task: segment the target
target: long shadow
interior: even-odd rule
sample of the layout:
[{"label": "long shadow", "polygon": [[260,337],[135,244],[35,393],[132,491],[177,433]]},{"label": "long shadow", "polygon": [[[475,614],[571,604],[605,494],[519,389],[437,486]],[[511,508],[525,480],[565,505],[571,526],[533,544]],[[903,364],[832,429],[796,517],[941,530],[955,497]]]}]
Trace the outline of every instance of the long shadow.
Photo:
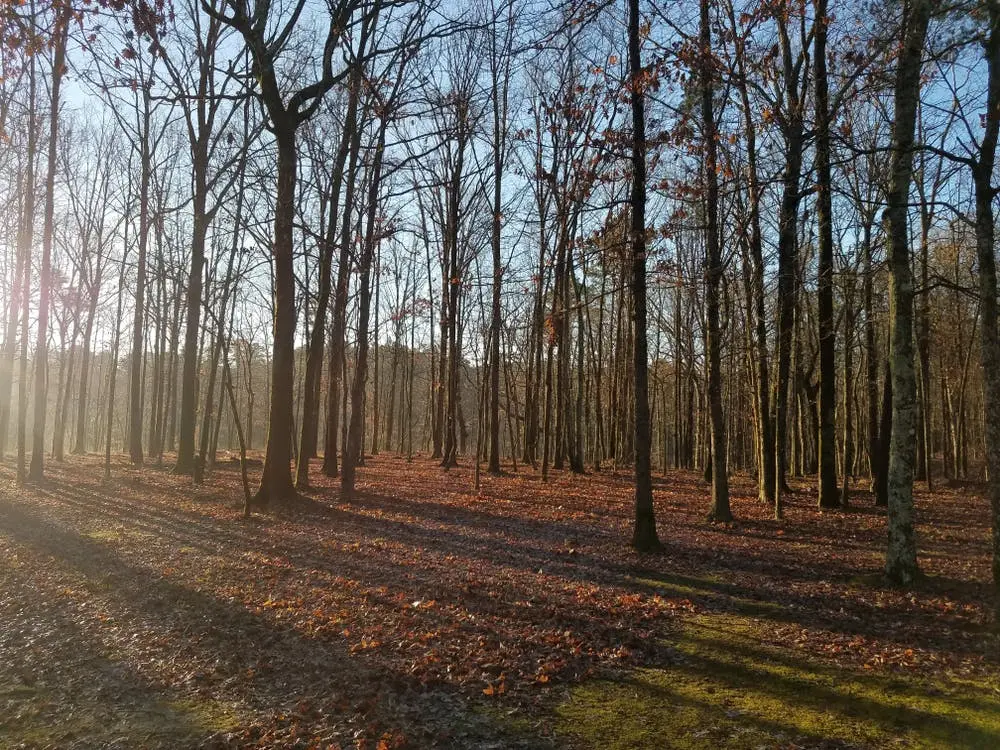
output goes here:
[{"label": "long shadow", "polygon": [[[975,711],[978,717],[993,725],[991,730],[960,721],[939,711],[933,713],[908,705],[921,698],[919,689],[904,682],[858,674],[834,673],[827,682],[810,679],[822,675],[810,661],[785,658],[785,664],[792,669],[780,672],[766,667],[767,663],[776,661],[774,650],[756,648],[743,643],[734,643],[730,633],[719,636],[699,640],[698,650],[685,652],[685,657],[678,669],[693,679],[711,679],[738,692],[767,696],[781,703],[819,712],[835,712],[843,717],[865,716],[891,735],[901,727],[918,728],[922,735],[935,738],[946,746],[962,738],[973,747],[991,748],[1000,746],[1000,702],[975,701]],[[861,688],[864,694],[837,689],[835,685],[848,681]],[[886,700],[877,700],[873,695],[886,695]],[[948,703],[947,698],[937,697],[942,704]]]},{"label": "long shadow", "polygon": [[[56,561],[83,576],[98,593],[120,603],[126,616],[141,621],[152,616],[169,637],[170,649],[162,658],[181,659],[198,666],[196,686],[226,695],[236,692],[253,710],[290,712],[305,699],[329,712],[351,713],[361,703],[372,710],[367,720],[376,720],[384,727],[392,727],[400,716],[408,716],[419,728],[422,716],[437,716],[445,705],[450,707],[455,735],[446,741],[436,736],[427,737],[427,746],[468,747],[472,741],[461,729],[503,736],[499,726],[484,726],[485,719],[472,714],[459,692],[442,684],[429,691],[418,680],[358,654],[351,654],[343,641],[306,637],[292,627],[252,613],[244,607],[192,589],[128,564],[103,546],[46,521],[0,497],[0,529],[13,542]],[[524,738],[510,737],[510,747],[526,747]]]},{"label": "long shadow", "polygon": [[[616,557],[577,552],[573,557],[557,558],[552,549],[554,539],[569,534],[577,535],[583,546],[610,547],[608,534],[585,524],[555,524],[428,500],[395,498],[369,493],[349,502],[339,502],[326,517],[283,522],[316,532],[312,538],[295,537],[296,544],[281,538],[276,548],[267,527],[245,527],[178,508],[165,511],[130,497],[125,507],[120,500],[88,495],[75,486],[63,485],[51,489],[82,510],[92,511],[94,503],[123,524],[142,523],[149,534],[168,530],[172,541],[214,554],[272,546],[300,571],[330,567],[372,587],[384,586],[398,592],[402,584],[471,611],[495,616],[516,601],[533,599],[532,581],[499,581],[500,596],[488,596],[473,590],[449,590],[451,579],[442,584],[440,569],[425,571],[418,565],[400,565],[364,554],[316,549],[315,540],[324,536],[339,540],[389,538],[401,546],[432,553],[434,563],[451,558],[454,566],[502,574],[505,569],[533,575],[540,566],[549,574],[579,584],[608,584],[629,591],[659,591],[675,597],[691,597],[712,608],[749,614],[774,622],[813,626],[846,634],[875,634],[889,644],[914,645],[899,639],[899,634],[863,621],[870,608],[859,604],[850,594],[781,592],[781,605],[774,606],[774,586],[791,580],[818,581],[858,574],[852,566],[828,566],[818,570],[800,563],[794,566],[777,565],[774,556],[720,558],[710,550],[684,540],[671,539],[670,560],[690,562],[696,570],[709,570],[724,577],[734,575],[741,583],[713,582],[697,577],[663,579],[649,587],[629,579],[630,572],[656,579],[661,576],[661,566],[645,572],[630,570],[628,562],[608,563]],[[575,616],[543,609],[525,614],[511,612],[509,619],[548,626],[560,623],[595,632],[597,642],[614,642],[607,623],[611,618],[607,608],[574,607]],[[959,654],[982,655],[972,642],[956,648],[954,630],[964,627],[960,619],[946,624],[940,614],[934,613],[935,626],[922,644]],[[918,612],[907,616],[927,620]]]},{"label": "long shadow", "polygon": [[15,701],[0,701],[0,746],[82,747],[81,741],[93,747],[95,741],[113,742],[124,732],[141,739],[144,746],[170,748],[197,746],[222,723],[227,726],[236,718],[187,689],[156,684],[110,650],[93,641],[72,615],[78,614],[67,599],[47,589],[30,570],[8,567],[0,577],[0,586],[7,598],[0,602],[0,685],[16,697]]},{"label": "long shadow", "polygon": [[[422,550],[430,552],[435,559],[410,565],[341,549],[318,548],[308,536],[302,545],[288,545],[284,537],[277,548],[266,536],[240,537],[230,523],[220,522],[220,537],[226,540],[230,558],[238,558],[241,548],[270,548],[292,567],[283,573],[302,590],[321,589],[331,582],[309,577],[310,571],[329,570],[338,572],[337,584],[353,583],[359,586],[368,603],[391,613],[399,610],[398,595],[405,590],[409,599],[436,599],[458,611],[421,613],[421,622],[429,628],[445,629],[469,616],[503,632],[505,642],[525,641],[517,647],[532,652],[545,649],[544,640],[566,630],[581,635],[586,653],[578,658],[566,658],[560,673],[570,674],[587,667],[588,655],[618,646],[627,646],[637,654],[652,655],[658,648],[656,640],[644,639],[630,630],[621,631],[620,614],[616,615],[605,606],[583,606],[570,594],[548,591],[540,603],[535,599],[540,592],[534,584],[534,568],[515,555],[510,562],[517,563],[519,572],[532,574],[532,581],[514,580],[505,571],[514,567],[500,554],[509,554],[509,544],[502,539],[485,546],[456,533],[405,525],[387,532],[385,520],[335,510],[321,522],[333,521],[330,537],[348,540],[371,538],[375,532],[381,537],[401,537],[407,551],[405,560]],[[462,566],[476,571],[477,588],[462,587],[453,579],[459,554]],[[574,576],[590,584],[590,578],[571,569],[560,576],[560,580]],[[552,576],[560,575],[548,557],[539,558]],[[391,593],[374,593],[382,587]],[[471,548],[478,557],[468,557]]]},{"label": "long shadow", "polygon": [[[882,610],[847,590],[842,593],[830,591],[815,593],[777,589],[778,581],[771,588],[733,583],[724,580],[727,571],[715,569],[712,578],[701,578],[679,572],[667,572],[662,570],[637,570],[635,585],[673,598],[687,597],[715,611],[729,612],[756,618],[770,623],[812,628],[846,636],[861,635],[875,637],[887,647],[910,648],[917,647],[961,657],[985,658],[989,663],[1000,663],[996,637],[984,632],[982,626],[965,618],[961,613],[915,610],[906,613],[908,628],[901,628]],[[940,589],[954,592],[954,587],[946,584]]]},{"label": "long shadow", "polygon": [[[400,544],[433,552],[439,556],[458,556],[464,564],[489,570],[504,567],[532,573],[542,567],[546,572],[580,584],[602,583],[620,586],[627,590],[649,591],[628,580],[629,566],[609,564],[608,558],[577,552],[574,556],[561,558],[552,553],[553,539],[570,532],[588,546],[593,532],[585,526],[564,526],[554,535],[550,525],[542,522],[519,523],[517,518],[429,501],[414,501],[369,494],[333,507],[327,518],[304,520],[322,532],[323,524],[332,525],[332,537],[369,539],[387,537]],[[882,632],[862,620],[868,609],[848,595],[781,592],[781,606],[774,606],[774,586],[763,585],[770,581],[847,579],[858,574],[856,568],[827,566],[820,571],[800,564],[790,568],[777,565],[772,557],[720,559],[709,551],[685,541],[671,539],[671,555],[724,575],[735,574],[742,583],[711,584],[699,579],[664,581],[659,592],[683,598],[693,596],[709,606],[791,624],[809,625],[847,634],[876,634],[892,643],[900,643],[893,633]],[[78,487],[62,486],[58,491],[85,508],[96,500],[124,524],[148,517],[148,531],[155,534],[166,525],[179,545],[194,546],[214,555],[228,548],[267,543],[265,529],[248,529],[217,520],[206,522],[203,516],[179,508],[163,511],[132,501],[127,509],[110,499],[83,496]],[[348,555],[337,561],[337,569],[367,583],[394,586],[403,580],[431,591],[435,598],[449,598],[441,586],[438,573],[421,574],[417,565],[398,570],[383,563],[372,564],[365,555]],[[294,547],[281,545],[291,563],[304,570],[329,565],[330,559],[310,545]],[[943,614],[935,612],[929,647],[963,653],[955,647],[953,627],[945,627]],[[469,605],[475,593],[467,591],[451,600]],[[503,598],[531,598],[522,586]],[[965,624],[953,616],[951,624],[961,631]],[[427,528],[422,524],[427,517],[438,526]],[[601,616],[590,617],[589,627],[595,627]],[[599,546],[607,543],[606,533],[595,541]],[[762,585],[747,587],[748,576]],[[656,579],[657,570],[639,574]],[[980,656],[981,650],[974,648],[966,652]],[[193,530],[204,540],[200,545]]]},{"label": "long shadow", "polygon": [[[910,732],[922,747],[932,741],[934,747],[994,748],[1000,746],[1000,701],[965,693],[947,693],[908,677],[890,678],[833,668],[768,647],[755,646],[725,629],[702,625],[704,619],[685,627],[678,656],[667,665],[631,674],[584,691],[570,701],[566,713],[571,722],[577,720],[585,737],[603,736],[609,747],[638,747],[662,737],[668,747],[672,737],[681,745],[729,747],[786,745],[815,747],[882,746],[894,741],[906,742]],[[747,730],[765,733],[763,738],[748,737]]]}]

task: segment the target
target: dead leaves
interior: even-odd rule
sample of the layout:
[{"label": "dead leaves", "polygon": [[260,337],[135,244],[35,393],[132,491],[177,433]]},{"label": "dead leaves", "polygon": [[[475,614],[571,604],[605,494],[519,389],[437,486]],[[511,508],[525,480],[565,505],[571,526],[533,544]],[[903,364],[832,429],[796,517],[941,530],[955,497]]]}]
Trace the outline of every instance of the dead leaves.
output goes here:
[{"label": "dead leaves", "polygon": [[[632,512],[629,477],[612,473],[579,478],[556,471],[546,485],[524,472],[486,480],[479,495],[468,492],[469,467],[444,472],[419,458],[410,464],[378,456],[368,459],[356,499],[346,502],[318,476],[314,495],[329,513],[238,522],[238,476],[220,472],[214,485],[192,490],[182,479],[151,470],[130,473],[131,480],[101,486],[98,467],[74,458],[54,477],[51,489],[18,496],[17,503],[78,544],[77,558],[58,547],[41,556],[26,541],[4,550],[18,572],[51,582],[53,607],[72,611],[87,639],[112,642],[147,679],[239,705],[244,713],[232,746],[313,746],[381,750],[435,745],[476,702],[530,708],[562,686],[594,673],[660,662],[679,618],[752,614],[775,645],[796,647],[810,658],[868,670],[931,674],[996,668],[983,627],[987,621],[988,533],[974,499],[946,492],[920,499],[921,542],[931,583],[911,593],[885,589],[878,580],[885,517],[862,506],[854,514],[817,514],[808,494],[792,495],[783,524],[776,525],[744,480],[734,479],[734,507],[741,524],[728,529],[703,523],[705,489],[696,476],[678,472],[658,481],[655,494],[666,554],[638,560],[627,547]],[[458,701],[434,713],[446,694]],[[100,537],[109,528],[116,532],[113,544]]]}]

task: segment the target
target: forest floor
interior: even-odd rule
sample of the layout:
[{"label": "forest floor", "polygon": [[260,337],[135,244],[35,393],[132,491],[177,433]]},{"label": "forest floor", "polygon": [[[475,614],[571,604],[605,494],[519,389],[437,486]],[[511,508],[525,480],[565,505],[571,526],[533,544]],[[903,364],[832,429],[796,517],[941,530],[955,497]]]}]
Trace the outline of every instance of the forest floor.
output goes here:
[{"label": "forest floor", "polygon": [[530,470],[483,480],[483,490],[474,494],[469,467],[443,472],[428,459],[369,458],[354,499],[342,500],[333,481],[317,478],[312,507],[242,519],[237,466],[226,462],[202,488],[162,470],[116,464],[109,484],[95,456],[48,464],[45,484],[19,489],[10,461],[0,465],[0,748],[280,747],[405,748],[702,748],[1000,748],[1000,638],[990,623],[988,508],[976,486],[950,486],[918,495],[920,561],[927,577],[910,591],[887,589],[881,579],[885,518],[866,492],[856,492],[853,512],[817,512],[814,492],[803,483],[789,503],[785,520],[775,522],[747,479],[734,480],[734,526],[706,524],[707,489],[695,474],[674,472],[655,481],[662,554],[641,556],[630,551],[631,491],[628,474],[573,475],[556,472],[546,485]]}]

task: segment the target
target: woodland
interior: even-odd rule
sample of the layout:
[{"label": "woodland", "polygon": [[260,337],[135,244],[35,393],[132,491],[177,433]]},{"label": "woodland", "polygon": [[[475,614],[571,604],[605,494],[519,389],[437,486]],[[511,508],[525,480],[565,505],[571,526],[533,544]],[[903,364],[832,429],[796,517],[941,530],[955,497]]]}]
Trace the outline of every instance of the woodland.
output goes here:
[{"label": "woodland", "polygon": [[1000,0],[0,0],[0,748],[579,748],[1000,748],[1000,343],[995,210],[1000,189]]}]

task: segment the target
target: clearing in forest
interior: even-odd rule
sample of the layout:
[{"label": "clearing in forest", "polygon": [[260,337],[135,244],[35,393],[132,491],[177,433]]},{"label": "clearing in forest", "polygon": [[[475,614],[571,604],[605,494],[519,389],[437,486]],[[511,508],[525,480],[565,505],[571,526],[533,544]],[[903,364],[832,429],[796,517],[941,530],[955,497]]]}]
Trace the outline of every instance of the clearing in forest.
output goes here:
[{"label": "clearing in forest", "polygon": [[113,482],[104,485],[96,458],[52,464],[45,484],[18,489],[9,464],[0,473],[0,748],[188,747],[495,748],[1000,748],[1000,677],[997,634],[990,626],[988,511],[976,488],[957,486],[918,496],[920,560],[928,576],[912,592],[884,588],[881,578],[885,517],[859,492],[852,512],[818,513],[813,490],[800,486],[779,523],[745,480],[734,483],[735,526],[706,525],[707,491],[695,474],[673,473],[657,479],[655,498],[665,554],[639,557],[629,550],[632,493],[629,476],[555,474],[547,485],[529,470],[484,480],[482,493],[472,493],[468,467],[443,472],[427,458],[369,457],[353,500],[343,500],[331,480],[317,479],[312,510],[240,518],[237,465],[229,463],[201,488],[165,471],[115,466]]}]

